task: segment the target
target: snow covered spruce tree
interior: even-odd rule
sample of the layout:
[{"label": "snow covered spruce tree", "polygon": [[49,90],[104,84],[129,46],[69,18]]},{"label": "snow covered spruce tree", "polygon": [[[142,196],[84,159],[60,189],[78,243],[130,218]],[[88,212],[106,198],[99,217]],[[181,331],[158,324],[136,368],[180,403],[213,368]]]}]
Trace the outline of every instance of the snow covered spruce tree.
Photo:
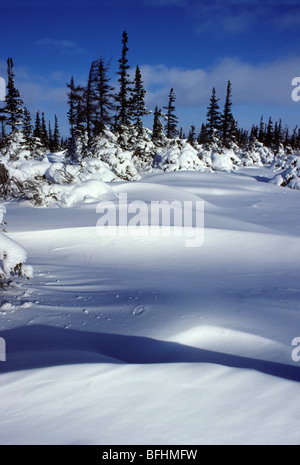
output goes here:
[{"label": "snow covered spruce tree", "polygon": [[15,131],[21,127],[23,122],[24,107],[24,103],[21,97],[19,90],[15,87],[15,83],[14,64],[12,58],[8,58],[7,63],[7,72],[8,78],[7,89],[7,93],[5,99],[5,106],[0,111],[2,113],[5,115],[5,124],[11,127],[11,132]]},{"label": "snow covered spruce tree", "polygon": [[177,137],[178,135],[178,130],[177,128],[178,120],[175,114],[175,106],[174,104],[176,100],[176,96],[173,88],[172,87],[169,94],[169,98],[168,105],[169,106],[163,107],[166,111],[167,109],[166,118],[167,121],[165,126],[166,136],[169,139],[173,139]]},{"label": "snow covered spruce tree", "polygon": [[3,154],[9,157],[9,159],[14,160],[18,159],[18,155],[21,149],[22,139],[21,127],[23,123],[24,105],[20,92],[15,86],[14,64],[12,58],[8,58],[7,63],[7,73],[8,77],[7,82],[7,92],[4,101],[4,107],[0,111],[2,118],[3,125],[9,126],[11,130],[10,134],[6,135],[3,144]]},{"label": "snow covered spruce tree", "polygon": [[166,137],[164,133],[164,126],[161,120],[161,118],[163,115],[161,110],[160,108],[159,110],[157,105],[154,112],[154,117],[152,135],[152,140],[155,146],[158,147],[162,147],[167,144],[166,143]]}]

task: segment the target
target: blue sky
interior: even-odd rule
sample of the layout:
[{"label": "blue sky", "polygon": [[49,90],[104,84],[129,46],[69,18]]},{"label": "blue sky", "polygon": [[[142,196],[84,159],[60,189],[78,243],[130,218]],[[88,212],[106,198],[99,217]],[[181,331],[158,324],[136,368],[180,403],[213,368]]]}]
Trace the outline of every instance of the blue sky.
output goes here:
[{"label": "blue sky", "polygon": [[[270,115],[275,120],[281,117],[291,128],[300,123],[299,113],[300,103],[293,102],[291,95],[293,78],[300,75],[299,27],[300,21],[300,2],[293,0],[282,1],[274,0],[124,0],[0,0],[1,23],[0,34],[1,43],[0,76],[6,78],[6,59],[11,56],[15,62],[16,83],[24,98],[26,104],[33,114],[39,109],[45,112],[46,118],[52,120],[57,112],[63,135],[67,135],[66,112],[66,84],[73,75],[77,83],[85,84],[92,61],[100,56],[112,59],[111,76],[116,82],[116,73],[121,51],[121,38],[123,30],[127,31],[129,38],[129,62],[133,70],[139,65],[143,73],[149,109],[166,104],[169,90],[173,87],[177,96],[176,108],[180,123],[186,130],[194,123],[198,130],[205,119],[206,111],[213,85],[223,106],[227,81],[231,79],[233,86],[233,110],[241,126],[250,127],[252,123],[258,123],[263,113],[266,121]],[[147,125],[151,126],[153,117],[148,117]]]}]

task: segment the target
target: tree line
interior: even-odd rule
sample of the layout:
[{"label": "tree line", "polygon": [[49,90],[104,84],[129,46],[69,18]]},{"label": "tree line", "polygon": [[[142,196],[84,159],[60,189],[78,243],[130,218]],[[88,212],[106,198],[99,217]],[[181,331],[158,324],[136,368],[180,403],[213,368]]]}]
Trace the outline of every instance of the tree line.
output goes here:
[{"label": "tree line", "polygon": [[[25,147],[33,153],[45,150],[54,152],[63,149],[67,149],[67,157],[76,163],[80,151],[80,157],[87,155],[98,137],[102,137],[108,129],[115,134],[121,148],[128,149],[149,136],[149,131],[144,127],[143,118],[153,112],[146,108],[145,98],[146,94],[140,67],[136,67],[133,80],[130,76],[130,67],[128,59],[128,36],[125,30],[122,36],[122,48],[117,75],[119,88],[115,89],[111,82],[110,71],[111,63],[102,57],[92,62],[86,86],[76,85],[73,76],[67,86],[67,99],[68,109],[67,116],[70,129],[70,135],[67,141],[61,138],[57,117],[56,115],[53,128],[50,122],[47,123],[44,113],[37,112],[33,124],[29,110],[25,106],[20,93],[16,87],[13,61],[10,57],[7,61],[7,92],[4,105],[0,110],[1,133],[0,140],[0,149],[8,143],[10,135],[21,129],[24,139]],[[176,138],[187,139],[191,145],[202,144],[209,146],[216,144],[221,147],[229,148],[235,146],[244,147],[257,141],[276,151],[282,146],[296,150],[300,150],[300,131],[297,126],[291,134],[288,127],[284,127],[281,120],[273,122],[271,116],[266,123],[262,115],[259,125],[253,125],[250,131],[240,128],[232,112],[232,83],[228,81],[224,108],[220,110],[219,101],[214,87],[207,110],[206,119],[202,124],[198,135],[194,124],[187,135],[183,132],[176,115],[176,94],[172,87],[166,99],[166,106],[160,108],[156,105],[153,115],[151,138],[155,146],[159,147]]]}]

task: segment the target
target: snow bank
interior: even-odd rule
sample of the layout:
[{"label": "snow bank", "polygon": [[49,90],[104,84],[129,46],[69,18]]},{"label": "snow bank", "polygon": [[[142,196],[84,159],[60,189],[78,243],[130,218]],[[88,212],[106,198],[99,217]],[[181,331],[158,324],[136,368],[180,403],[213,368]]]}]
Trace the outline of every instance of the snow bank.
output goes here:
[{"label": "snow bank", "polygon": [[103,182],[98,180],[89,180],[77,185],[73,188],[70,193],[63,193],[61,197],[61,201],[64,205],[69,206],[76,204],[94,202],[102,198],[107,194],[113,196],[114,196],[112,189]]}]

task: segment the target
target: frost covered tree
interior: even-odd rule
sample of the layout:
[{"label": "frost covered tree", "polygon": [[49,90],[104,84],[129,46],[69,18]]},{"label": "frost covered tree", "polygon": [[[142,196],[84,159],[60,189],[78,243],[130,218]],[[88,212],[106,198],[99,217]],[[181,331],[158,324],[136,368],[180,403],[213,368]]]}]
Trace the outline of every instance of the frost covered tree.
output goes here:
[{"label": "frost covered tree", "polygon": [[154,118],[152,136],[152,140],[155,145],[159,147],[164,145],[165,141],[164,126],[161,120],[162,115],[162,111],[156,106],[154,113]]},{"label": "frost covered tree", "polygon": [[132,81],[130,80],[130,76],[128,72],[130,68],[128,61],[127,55],[129,50],[128,45],[128,36],[126,31],[124,31],[122,37],[122,54],[119,60],[119,71],[116,73],[120,76],[118,80],[120,87],[119,92],[116,94],[115,99],[117,103],[116,125],[115,125],[118,132],[122,131],[122,127],[128,127],[130,123],[132,118],[131,111],[131,89]]},{"label": "frost covered tree", "polygon": [[170,139],[176,138],[178,135],[178,130],[177,128],[178,120],[175,114],[175,106],[174,104],[176,100],[176,96],[173,88],[171,88],[169,95],[169,100],[168,105],[169,106],[163,107],[166,111],[167,109],[166,118],[167,121],[165,126],[166,134],[167,138]]},{"label": "frost covered tree", "polygon": [[24,104],[23,100],[21,99],[21,95],[19,91],[15,86],[15,82],[14,65],[12,58],[8,58],[7,63],[7,72],[8,76],[7,91],[6,96],[4,101],[6,105],[0,111],[1,113],[5,115],[5,124],[11,127],[11,131],[13,132],[17,129],[20,128],[23,122]]}]

